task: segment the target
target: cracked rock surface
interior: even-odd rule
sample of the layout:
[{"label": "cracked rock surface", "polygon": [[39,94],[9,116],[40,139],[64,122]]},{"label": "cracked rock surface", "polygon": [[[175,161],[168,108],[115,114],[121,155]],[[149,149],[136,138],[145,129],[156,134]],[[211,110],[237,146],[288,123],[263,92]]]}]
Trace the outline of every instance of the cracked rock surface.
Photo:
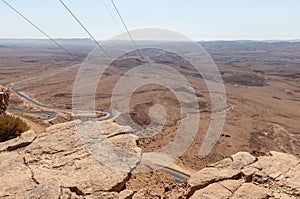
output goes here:
[{"label": "cracked rock surface", "polygon": [[[138,181],[133,174],[125,172],[121,173],[111,169],[98,161],[94,156],[90,154],[75,130],[75,121],[52,126],[37,136],[31,131],[26,133],[15,139],[0,144],[0,172],[0,198],[40,198],[63,199],[76,198],[80,199],[109,198],[138,198],[159,198],[174,199],[178,198],[223,199],[263,199],[267,198],[274,199],[279,199],[283,198],[292,199],[300,198],[300,159],[292,155],[271,151],[266,156],[255,157],[246,152],[239,152],[192,174],[188,180],[180,183],[176,183],[170,179],[166,181],[168,177],[163,171],[158,171],[148,174],[144,174],[144,182]],[[103,129],[108,138],[118,147],[133,152],[141,152],[136,145],[137,137],[132,135],[129,127],[119,126],[115,123],[104,122]],[[93,136],[87,141],[96,144],[97,138]]]},{"label": "cracked rock surface", "polygon": [[[69,123],[60,124],[49,127],[35,139],[26,133],[20,137],[2,144],[4,149],[0,152],[1,163],[0,168],[1,173],[0,180],[0,198],[4,197],[9,198],[75,198],[96,198],[115,197],[122,189],[130,177],[130,173],[123,173],[115,171],[101,163],[86,149],[75,130],[75,122],[67,122]],[[120,134],[120,140],[117,135],[112,138],[111,142],[122,147],[124,144],[124,140],[126,140],[126,147],[123,148],[130,150],[137,150],[136,142],[136,138],[129,134],[128,135]],[[124,127],[120,128],[114,124],[111,134],[116,134],[123,130]],[[6,146],[14,146],[14,150],[8,151]],[[26,140],[26,145],[20,144],[20,140]]]},{"label": "cracked rock surface", "polygon": [[6,151],[10,151],[27,146],[32,143],[36,136],[35,132],[31,130],[30,130],[23,133],[18,137],[15,139],[9,140],[5,142],[1,143],[0,144],[0,152]]},{"label": "cracked rock surface", "polygon": [[266,198],[279,199],[283,198],[290,199],[295,199],[300,198],[300,159],[290,154],[281,153],[272,151],[267,155],[256,158],[248,153],[244,152],[239,152],[231,156],[193,174],[188,180],[186,185],[184,185],[179,189],[170,190],[166,195],[172,195],[183,196],[183,198],[191,198],[195,199],[199,198],[208,199],[220,198],[225,199],[268,199]]}]

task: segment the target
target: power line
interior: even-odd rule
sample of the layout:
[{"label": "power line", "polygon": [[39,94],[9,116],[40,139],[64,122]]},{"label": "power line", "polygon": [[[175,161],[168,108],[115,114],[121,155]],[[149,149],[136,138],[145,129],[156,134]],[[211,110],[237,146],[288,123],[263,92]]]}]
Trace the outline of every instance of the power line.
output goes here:
[{"label": "power line", "polygon": [[106,9],[113,20],[120,32],[122,33],[123,31],[119,25],[119,24],[113,15],[108,6],[105,2],[105,0],[102,0],[103,3]]},{"label": "power line", "polygon": [[131,41],[136,49],[138,53],[141,58],[142,60],[143,58],[143,57],[136,44],[132,37],[132,36],[129,31],[126,24],[121,15],[116,5],[113,0],[111,0],[112,3],[114,8],[116,11],[121,21],[127,32],[129,36]]},{"label": "power line", "polygon": [[1,1],[4,3],[16,13],[20,16],[30,24],[44,35],[54,43],[70,55],[75,58],[76,58],[75,55],[74,55],[66,49],[55,40],[52,38],[44,31],[31,21],[21,13],[15,8],[7,2],[4,0]]},{"label": "power line", "polygon": [[80,21],[75,15],[62,0],[59,0],[59,1],[64,7],[72,16],[85,31],[92,39],[100,48],[111,61],[112,59],[111,57],[100,44],[87,29]]},{"label": "power line", "polygon": [[[111,2],[120,19],[128,34],[130,38],[130,39],[139,55],[141,60],[145,60],[143,55],[142,54],[140,50],[137,46],[134,40],[133,39],[132,35],[131,35],[129,30],[125,22],[125,21],[121,15],[116,5],[113,0],[111,0]],[[151,61],[148,61],[149,66],[150,64],[149,71],[149,73],[152,67],[152,65]],[[146,99],[143,94],[142,97],[144,100],[145,103],[146,101]],[[134,85],[132,81],[131,81],[129,77],[129,81]],[[161,91],[160,92],[161,94]]]},{"label": "power line", "polygon": [[[131,35],[125,22],[118,9],[116,5],[113,0],[111,0],[112,3],[114,8],[118,15],[129,36],[131,41],[133,44],[141,59],[142,60],[144,60],[144,58],[137,46]],[[152,66],[152,64],[150,60],[148,63],[150,65],[149,70],[151,70]],[[144,101],[146,101],[145,99],[143,95],[142,96],[144,99]],[[165,81],[163,80],[162,80],[163,82]],[[161,94],[161,91],[160,92]]]}]

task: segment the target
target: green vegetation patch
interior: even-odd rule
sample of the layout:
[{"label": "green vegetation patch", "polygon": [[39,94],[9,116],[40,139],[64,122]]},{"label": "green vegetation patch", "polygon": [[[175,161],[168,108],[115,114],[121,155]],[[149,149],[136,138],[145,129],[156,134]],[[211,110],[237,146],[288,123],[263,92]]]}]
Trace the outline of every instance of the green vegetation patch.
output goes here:
[{"label": "green vegetation patch", "polygon": [[28,130],[29,130],[29,128],[25,122],[21,119],[13,116],[3,115],[5,116],[0,116],[0,142],[3,142],[17,137],[22,133]]}]

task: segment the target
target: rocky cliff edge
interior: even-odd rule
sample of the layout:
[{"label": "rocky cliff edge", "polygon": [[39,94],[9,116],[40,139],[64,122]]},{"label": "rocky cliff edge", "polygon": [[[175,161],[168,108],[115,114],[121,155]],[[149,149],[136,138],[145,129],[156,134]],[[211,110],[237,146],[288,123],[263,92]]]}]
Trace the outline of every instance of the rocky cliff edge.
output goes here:
[{"label": "rocky cliff edge", "polygon": [[[163,186],[159,190],[143,188],[133,191],[127,184],[131,177],[131,173],[119,173],[98,162],[85,148],[75,130],[75,121],[51,126],[38,136],[32,131],[27,131],[17,138],[0,144],[0,198],[46,198],[53,199],[58,198],[62,199],[67,198],[137,198],[191,198],[195,199],[216,198],[221,199],[234,198],[279,198],[300,198],[300,159],[292,155],[272,151],[268,154],[257,158],[246,152],[239,152],[221,161],[211,165],[191,175],[189,179],[181,183],[159,183]],[[113,141],[117,146],[136,151],[140,150],[136,145],[137,137],[131,134],[129,127],[120,126],[112,122],[103,122],[102,125]]]}]

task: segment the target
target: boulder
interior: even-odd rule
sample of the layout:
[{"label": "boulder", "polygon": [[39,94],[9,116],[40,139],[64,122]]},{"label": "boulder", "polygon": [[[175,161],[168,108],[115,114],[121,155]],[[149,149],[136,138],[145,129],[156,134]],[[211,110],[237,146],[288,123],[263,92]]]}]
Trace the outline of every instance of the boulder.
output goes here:
[{"label": "boulder", "polygon": [[207,167],[209,168],[205,168],[191,175],[190,179],[188,179],[188,185],[193,189],[198,188],[196,189],[203,188],[212,183],[217,182],[222,180],[235,179],[239,178],[240,174],[240,171],[235,169],[227,168],[213,168]]},{"label": "boulder", "polygon": [[10,151],[27,146],[32,143],[36,136],[35,132],[32,130],[30,130],[23,133],[18,137],[14,139],[9,140],[5,142],[0,143],[0,152],[7,150]]},{"label": "boulder", "polygon": [[9,101],[9,97],[10,93],[8,89],[3,87],[0,84],[0,115],[6,115],[6,111]]},{"label": "boulder", "polygon": [[[5,171],[0,177],[0,191],[1,197],[3,196],[22,198],[57,198],[61,195],[61,198],[116,198],[123,187],[130,177],[129,173],[120,172],[112,169],[101,162],[89,151],[77,131],[75,124],[81,121],[75,121],[62,124],[53,125],[37,136],[31,131],[24,133],[20,137],[2,144],[1,147],[0,157],[1,161],[0,170]],[[136,145],[137,136],[130,134],[121,134],[110,138],[110,142],[125,151],[130,151],[139,152],[140,150]],[[117,128],[111,128],[111,134],[121,132],[114,122],[113,125]],[[92,128],[99,124],[99,122],[85,124]],[[10,151],[27,145],[30,145],[19,150]],[[88,141],[96,141],[92,139]],[[96,142],[91,144],[98,144]],[[108,156],[111,154],[104,154]]]},{"label": "boulder", "polygon": [[235,154],[234,154],[231,156],[232,160],[232,166],[233,168],[237,168],[239,169],[243,168],[243,167],[253,163],[258,159],[250,154],[251,153],[245,152],[239,152]]},{"label": "boulder", "polygon": [[231,158],[226,158],[216,163],[208,165],[211,167],[222,168],[227,168],[240,169],[250,164],[254,163],[254,162],[258,159],[250,154],[251,153],[245,152],[239,152],[237,153],[232,155]]},{"label": "boulder", "polygon": [[260,187],[255,185],[251,183],[243,183],[240,188],[236,191],[232,197],[232,199],[266,199],[271,197],[271,191],[265,188]]},{"label": "boulder", "polygon": [[227,199],[231,197],[232,196],[232,192],[229,191],[229,190],[217,183],[213,183],[204,188],[197,191],[189,198],[192,199]]}]

